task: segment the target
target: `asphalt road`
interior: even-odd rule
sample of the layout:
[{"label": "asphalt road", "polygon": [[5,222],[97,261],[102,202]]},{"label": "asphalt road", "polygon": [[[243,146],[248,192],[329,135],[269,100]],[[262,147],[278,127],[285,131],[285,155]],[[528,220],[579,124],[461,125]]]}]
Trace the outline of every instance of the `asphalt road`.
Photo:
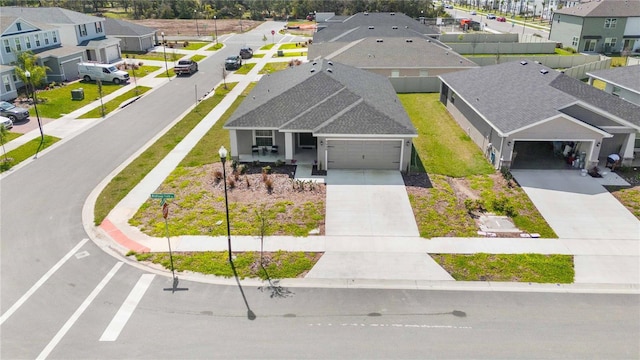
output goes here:
[{"label": "asphalt road", "polygon": [[[485,15],[470,15],[470,11],[465,11],[458,9],[446,9],[447,13],[456,18],[470,18],[481,23],[487,24],[489,29],[505,33],[512,33],[523,34],[523,26],[518,23],[513,24],[511,23],[508,15],[503,15],[497,12],[495,13],[497,17],[501,16],[505,16],[507,20],[506,22],[498,22],[496,19],[488,20]],[[541,30],[529,27],[524,27],[524,34],[532,35],[537,34],[541,36],[544,40],[548,39],[549,31]]]},{"label": "asphalt road", "polygon": [[333,289],[290,289],[294,293],[286,298],[273,298],[267,293],[252,287],[222,286],[181,281],[179,286],[188,290],[174,292],[163,290],[171,287],[171,279],[134,268],[107,254],[88,238],[82,226],[81,210],[86,198],[100,181],[194,103],[194,87],[210,89],[221,80],[222,59],[245,45],[260,48],[263,34],[282,25],[269,22],[257,31],[226,39],[227,47],[201,63],[199,72],[190,77],[174,79],[123,110],[2,179],[0,230],[1,310],[0,359],[47,358],[153,358],[459,358],[463,357],[486,358],[506,357],[543,358],[565,357],[582,358],[638,358],[640,331],[637,295],[600,295]]}]

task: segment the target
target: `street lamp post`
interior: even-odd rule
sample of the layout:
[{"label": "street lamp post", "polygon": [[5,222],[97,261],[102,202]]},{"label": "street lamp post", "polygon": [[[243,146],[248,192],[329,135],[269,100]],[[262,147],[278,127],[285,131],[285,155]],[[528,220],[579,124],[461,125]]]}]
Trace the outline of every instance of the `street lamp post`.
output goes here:
[{"label": "street lamp post", "polygon": [[227,149],[222,145],[218,152],[222,163],[223,171],[224,190],[225,194],[225,203],[226,219],[227,225],[228,247],[228,253],[229,261],[231,264],[232,260],[231,240],[230,233],[229,210],[228,201],[227,191],[226,176],[226,168],[225,164],[227,155]]},{"label": "street lamp post", "polygon": [[241,28],[241,33],[243,33],[242,20],[242,8],[239,8],[240,16],[239,24]]},{"label": "street lamp post", "polygon": [[163,50],[165,65],[165,67],[167,78],[169,78],[168,67],[166,53],[166,48],[165,33],[163,32],[161,32],[162,41],[163,45]]},{"label": "street lamp post", "polygon": [[37,157],[39,151],[43,145],[44,143],[44,135],[40,118],[37,106],[37,98],[35,88],[32,83],[31,80],[31,73],[27,70],[24,74],[27,79],[29,87],[31,88],[34,102],[34,106],[36,114],[39,129],[41,136],[41,141],[40,145],[37,150],[35,156]]},{"label": "street lamp post", "polygon": [[196,24],[197,35],[199,38],[200,34],[199,34],[198,17],[197,11],[195,8],[194,10],[194,16]]},{"label": "street lamp post", "polygon": [[217,25],[217,16],[214,15],[214,25],[215,35],[216,45],[218,44],[218,40]]}]

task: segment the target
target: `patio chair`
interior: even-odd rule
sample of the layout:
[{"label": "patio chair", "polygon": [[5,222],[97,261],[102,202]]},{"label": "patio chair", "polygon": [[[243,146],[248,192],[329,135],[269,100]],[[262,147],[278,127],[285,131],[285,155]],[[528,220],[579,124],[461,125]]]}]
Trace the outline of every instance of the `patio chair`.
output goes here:
[{"label": "patio chair", "polygon": [[260,149],[259,151],[259,146],[255,145],[252,145],[252,153],[259,153]]},{"label": "patio chair", "polygon": [[278,153],[278,145],[272,145],[271,148],[271,153]]}]

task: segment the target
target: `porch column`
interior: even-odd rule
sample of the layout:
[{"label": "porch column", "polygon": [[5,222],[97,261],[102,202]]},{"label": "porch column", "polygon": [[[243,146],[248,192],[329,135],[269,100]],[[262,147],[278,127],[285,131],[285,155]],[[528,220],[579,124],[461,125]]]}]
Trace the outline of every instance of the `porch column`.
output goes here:
[{"label": "porch column", "polygon": [[631,132],[628,137],[627,141],[622,148],[622,154],[620,154],[620,155],[622,159],[622,163],[625,165],[630,165],[634,157],[634,152],[636,136],[636,132]]},{"label": "porch column", "polygon": [[233,160],[234,159],[239,159],[238,143],[236,130],[232,129],[230,131],[229,129],[230,147],[230,154]]},{"label": "porch column", "polygon": [[294,133],[288,132],[284,134],[285,136],[285,160],[290,160],[294,158],[294,144],[293,137]]}]

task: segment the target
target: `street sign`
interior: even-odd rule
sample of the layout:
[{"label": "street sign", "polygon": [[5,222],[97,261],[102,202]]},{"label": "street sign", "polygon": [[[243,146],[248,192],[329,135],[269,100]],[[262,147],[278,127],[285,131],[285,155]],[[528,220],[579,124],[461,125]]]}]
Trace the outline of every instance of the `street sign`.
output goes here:
[{"label": "street sign", "polygon": [[175,194],[171,193],[152,193],[151,196],[152,199],[170,199],[175,198]]},{"label": "street sign", "polygon": [[271,30],[271,34],[274,35],[275,34],[275,30]]}]

